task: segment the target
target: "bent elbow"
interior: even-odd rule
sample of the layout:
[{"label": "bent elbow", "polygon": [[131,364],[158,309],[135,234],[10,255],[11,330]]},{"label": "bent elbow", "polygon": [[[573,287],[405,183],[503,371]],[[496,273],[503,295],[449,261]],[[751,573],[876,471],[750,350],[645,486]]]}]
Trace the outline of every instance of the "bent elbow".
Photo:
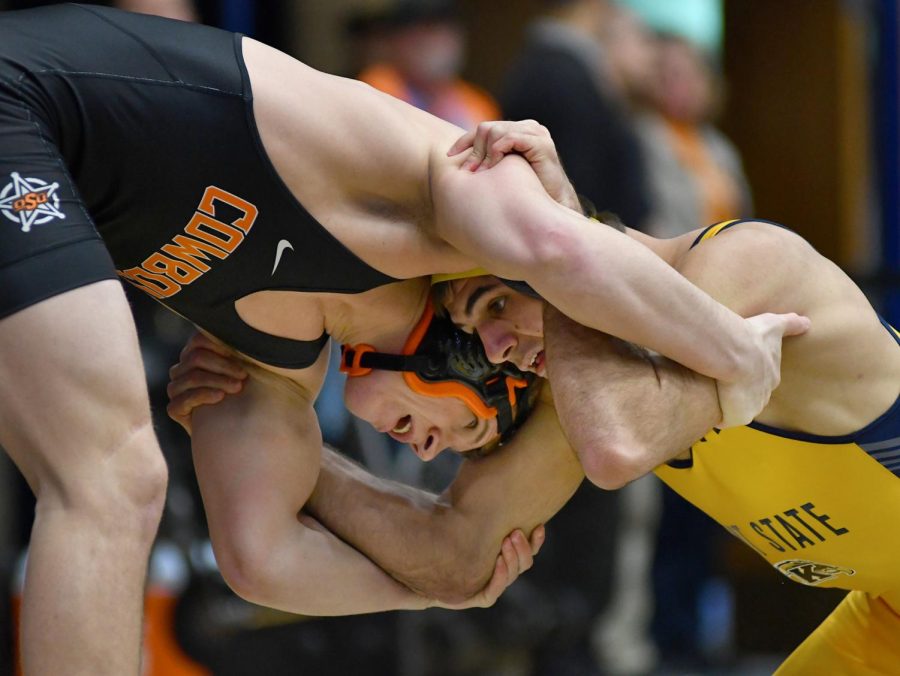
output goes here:
[{"label": "bent elbow", "polygon": [[464,601],[474,596],[483,590],[490,580],[493,574],[496,557],[499,553],[499,547],[497,552],[477,560],[473,558],[473,563],[460,573],[455,581],[453,588],[450,590],[457,603]]},{"label": "bent elbow", "polygon": [[491,576],[495,559],[494,555],[461,547],[453,560],[447,558],[418,579],[400,580],[423,595],[448,604],[459,604],[474,596],[484,588]]},{"label": "bent elbow", "polygon": [[259,605],[273,606],[278,603],[282,585],[275,562],[279,560],[276,538],[265,536],[257,529],[248,528],[233,530],[224,534],[220,532],[217,537],[212,538],[213,550],[219,571],[228,587],[242,599]]},{"label": "bent elbow", "polygon": [[494,543],[492,538],[486,534],[479,533],[477,527],[467,530],[465,537],[453,538],[447,537],[443,540],[446,546],[441,548],[441,552],[429,564],[401,580],[405,584],[419,593],[446,603],[457,604],[465,601],[480,592],[490,580],[496,559],[500,551],[499,542]]},{"label": "bent elbow", "polygon": [[224,546],[214,546],[216,561],[220,572],[225,582],[232,591],[244,600],[261,605],[268,605],[267,601],[271,596],[271,577],[265,563],[270,554],[264,550],[253,550],[231,544]]},{"label": "bent elbow", "polygon": [[594,445],[578,453],[581,464],[587,479],[600,488],[607,490],[618,490],[645,473],[634,452],[626,450],[624,446],[603,444],[605,445]]}]

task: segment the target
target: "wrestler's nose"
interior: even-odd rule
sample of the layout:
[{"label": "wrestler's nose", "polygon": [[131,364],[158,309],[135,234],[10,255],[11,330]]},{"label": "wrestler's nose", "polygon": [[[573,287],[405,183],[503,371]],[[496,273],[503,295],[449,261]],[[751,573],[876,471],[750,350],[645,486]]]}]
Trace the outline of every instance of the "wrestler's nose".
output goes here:
[{"label": "wrestler's nose", "polygon": [[477,332],[482,341],[488,359],[493,363],[502,363],[508,360],[517,342],[515,335],[505,327],[496,322],[485,322],[479,326]]},{"label": "wrestler's nose", "polygon": [[447,448],[442,438],[442,431],[437,427],[432,427],[427,430],[425,439],[419,443],[411,444],[419,458],[426,462],[431,461]]}]

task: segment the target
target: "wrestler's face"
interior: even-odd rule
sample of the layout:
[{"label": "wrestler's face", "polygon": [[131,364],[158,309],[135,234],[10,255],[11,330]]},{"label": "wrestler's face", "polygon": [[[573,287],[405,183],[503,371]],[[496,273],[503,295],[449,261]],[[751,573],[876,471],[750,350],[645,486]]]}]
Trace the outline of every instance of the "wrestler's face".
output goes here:
[{"label": "wrestler's face", "polygon": [[461,401],[452,397],[428,397],[412,391],[398,372],[374,370],[369,375],[348,378],[345,388],[345,404],[352,413],[398,441],[409,444],[422,460],[429,461],[448,448],[463,452],[482,447],[497,435],[496,419],[487,420],[478,417]]},{"label": "wrestler's face", "polygon": [[450,282],[450,291],[445,301],[445,305],[453,322],[467,332],[476,332],[482,341],[488,358],[494,363],[512,362],[522,370],[532,372],[543,378],[545,371],[542,301],[515,291],[493,276],[479,276]]}]

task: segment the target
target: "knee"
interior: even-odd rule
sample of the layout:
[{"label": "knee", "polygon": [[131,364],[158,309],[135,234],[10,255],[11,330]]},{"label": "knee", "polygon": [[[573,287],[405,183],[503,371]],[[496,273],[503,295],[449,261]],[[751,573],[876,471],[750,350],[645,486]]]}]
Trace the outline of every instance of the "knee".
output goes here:
[{"label": "knee", "polygon": [[152,426],[148,426],[146,431],[147,441],[136,454],[139,469],[136,477],[130,470],[122,478],[126,494],[125,499],[137,520],[140,532],[151,539],[155,538],[165,505],[168,481],[168,466],[157,441]]},{"label": "knee", "polygon": [[149,543],[155,536],[165,503],[168,474],[167,466],[148,416],[122,432],[110,446],[104,449],[100,460],[91,467],[81,467],[55,482],[49,493],[58,492],[65,507],[81,514],[108,534],[136,539]]},{"label": "knee", "polygon": [[130,520],[139,528],[139,532],[154,538],[165,505],[168,477],[168,468],[153,429],[152,422],[148,419],[135,428],[131,437],[117,452],[118,457],[113,466],[113,476],[107,477],[112,492],[130,514]]}]

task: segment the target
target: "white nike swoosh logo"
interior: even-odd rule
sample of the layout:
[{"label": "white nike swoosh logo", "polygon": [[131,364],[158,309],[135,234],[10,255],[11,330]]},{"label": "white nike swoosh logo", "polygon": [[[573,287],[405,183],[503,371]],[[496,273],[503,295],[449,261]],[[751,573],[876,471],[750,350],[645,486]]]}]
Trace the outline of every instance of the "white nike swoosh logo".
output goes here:
[{"label": "white nike swoosh logo", "polygon": [[291,243],[287,239],[283,239],[278,242],[277,246],[275,259],[272,271],[273,276],[278,266],[285,249],[289,248],[294,251],[294,249]]}]

